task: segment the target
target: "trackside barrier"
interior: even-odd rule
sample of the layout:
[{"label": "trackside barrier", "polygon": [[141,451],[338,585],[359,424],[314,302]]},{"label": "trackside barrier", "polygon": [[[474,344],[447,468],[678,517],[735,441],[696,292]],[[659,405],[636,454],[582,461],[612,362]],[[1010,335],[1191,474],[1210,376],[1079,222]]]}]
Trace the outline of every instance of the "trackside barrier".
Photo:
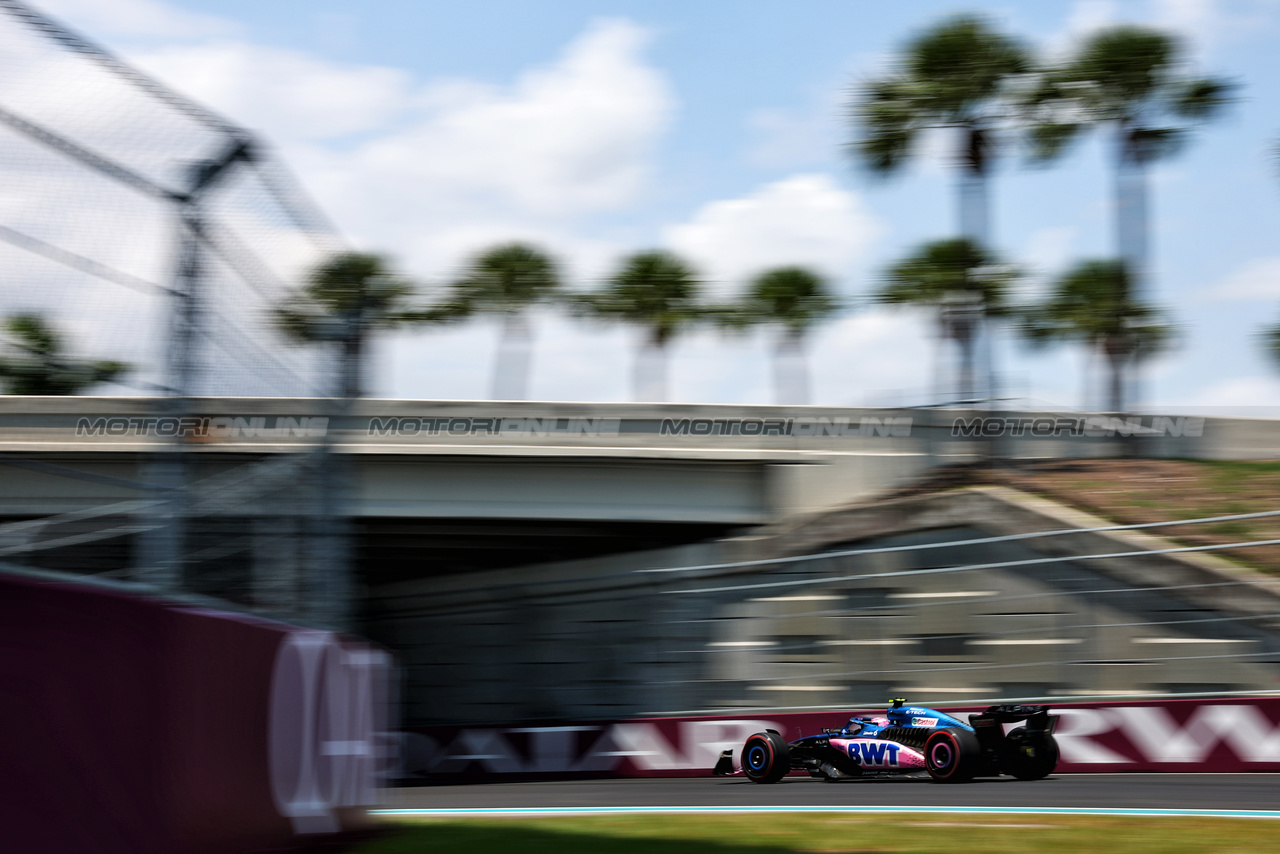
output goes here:
[{"label": "trackside barrier", "polygon": [[81,583],[0,574],[0,811],[4,850],[29,853],[85,851],[137,854],[208,854],[305,848],[366,827],[387,762],[390,660],[386,653],[356,639]]},{"label": "trackside barrier", "polygon": [[[854,714],[884,714],[881,710],[747,715],[735,717],[670,717],[538,727],[488,728],[428,728],[409,733],[404,741],[407,779],[474,780],[540,776],[661,777],[709,775],[721,750],[733,749],[737,756],[747,736],[768,727],[778,730],[787,740],[841,725]],[[1181,699],[1060,704],[1052,712],[1061,716],[1056,733],[1061,755],[1058,773],[1107,772],[1213,772],[1280,771],[1280,696],[1219,699]],[[982,707],[944,707],[962,715]]]}]

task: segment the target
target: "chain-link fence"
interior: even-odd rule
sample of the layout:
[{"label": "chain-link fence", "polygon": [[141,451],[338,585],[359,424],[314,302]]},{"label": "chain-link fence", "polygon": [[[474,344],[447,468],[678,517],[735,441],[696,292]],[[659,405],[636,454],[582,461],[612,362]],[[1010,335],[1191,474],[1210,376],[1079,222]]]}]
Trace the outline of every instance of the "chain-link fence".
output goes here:
[{"label": "chain-link fence", "polygon": [[[194,300],[193,376],[179,394],[312,396],[324,390],[324,376],[312,353],[291,344],[271,322],[271,309],[294,288],[302,273],[341,246],[335,233],[293,184],[286,170],[264,145],[233,124],[150,80],[25,5],[7,0],[0,5],[0,159],[4,189],[0,193],[0,255],[6,272],[2,312],[40,314],[64,337],[69,354],[126,362],[131,368],[112,390],[150,392],[175,382],[166,366],[177,343],[173,317],[183,298]],[[184,224],[194,213],[200,222],[198,281],[179,284]],[[222,165],[216,183],[201,184]]]},{"label": "chain-link fence", "polygon": [[[0,2],[0,294],[0,354],[10,390],[26,394],[104,393],[152,396],[157,420],[140,434],[140,461],[112,484],[138,497],[44,519],[12,522],[0,529],[8,559],[51,552],[49,543],[60,543],[61,567],[120,573],[165,589],[209,592],[284,613],[283,588],[319,582],[335,601],[302,615],[333,623],[346,549],[338,512],[341,475],[325,447],[325,430],[311,430],[315,452],[287,461],[233,460],[234,466],[195,464],[189,452],[207,438],[208,418],[193,421],[192,398],[281,396],[315,398],[314,416],[324,419],[339,371],[330,347],[302,345],[284,332],[274,313],[312,269],[344,248],[339,237],[262,140],[134,69],[20,1]],[[244,555],[256,551],[297,554],[318,540],[315,579],[248,580]],[[221,507],[229,494],[237,507],[282,499],[296,504],[293,523],[266,528]],[[45,463],[46,469],[73,478],[103,477],[75,464]],[[281,498],[285,484],[309,483],[309,493]],[[276,561],[296,574],[301,558]],[[227,577],[228,567],[238,567],[243,579]]]}]

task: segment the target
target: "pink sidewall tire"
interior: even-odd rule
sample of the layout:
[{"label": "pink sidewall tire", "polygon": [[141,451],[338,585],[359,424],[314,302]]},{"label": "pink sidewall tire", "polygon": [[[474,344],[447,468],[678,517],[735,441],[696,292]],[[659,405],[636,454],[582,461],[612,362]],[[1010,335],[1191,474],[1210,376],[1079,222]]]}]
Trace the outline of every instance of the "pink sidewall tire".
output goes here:
[{"label": "pink sidewall tire", "polygon": [[952,727],[937,730],[929,736],[924,747],[924,752],[926,768],[934,781],[942,783],[956,783],[969,782],[977,775],[981,762],[981,749],[975,734],[962,728]]}]

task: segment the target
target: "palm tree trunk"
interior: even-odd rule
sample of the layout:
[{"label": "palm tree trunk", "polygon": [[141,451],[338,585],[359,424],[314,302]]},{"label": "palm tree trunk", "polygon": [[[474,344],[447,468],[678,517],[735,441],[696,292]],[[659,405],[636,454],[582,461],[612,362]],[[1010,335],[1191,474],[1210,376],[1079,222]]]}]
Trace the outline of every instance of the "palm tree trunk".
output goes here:
[{"label": "palm tree trunk", "polygon": [[1124,413],[1124,380],[1126,357],[1124,353],[1107,349],[1106,354],[1109,370],[1109,411],[1115,413]]},{"label": "palm tree trunk", "polygon": [[964,128],[963,133],[963,148],[959,157],[958,212],[960,234],[979,246],[988,246],[990,234],[989,189],[988,184],[989,143],[985,132],[978,128]]},{"label": "palm tree trunk", "polygon": [[654,334],[650,333],[644,335],[636,357],[633,376],[633,393],[635,401],[665,402],[668,398],[667,379],[667,345]]},{"label": "palm tree trunk", "polygon": [[[989,246],[990,228],[988,172],[990,145],[988,134],[980,127],[967,127],[964,133],[964,150],[961,157],[960,200],[960,222],[961,234],[979,247]],[[960,400],[973,401],[978,397],[974,362],[975,336],[975,322],[966,318],[964,328],[957,331],[957,343],[961,351]]]},{"label": "palm tree trunk", "polygon": [[944,376],[946,368],[946,360],[945,353],[947,341],[949,336],[946,316],[943,310],[939,309],[937,328],[935,338],[933,355],[931,401],[935,406],[947,403],[946,397],[949,384]]},{"label": "palm tree trunk", "polygon": [[1132,137],[1132,129],[1126,124],[1121,124],[1119,133],[1116,174],[1115,178],[1117,246],[1118,257],[1123,260],[1130,278],[1133,298],[1144,299],[1149,249],[1148,230],[1148,190],[1144,164]]},{"label": "palm tree trunk", "polygon": [[995,349],[995,324],[991,318],[984,316],[981,329],[984,365],[987,383],[986,394],[986,405],[989,410],[998,409],[999,384],[996,372]]},{"label": "palm tree trunk", "polygon": [[341,363],[339,367],[341,378],[341,396],[352,399],[360,397],[363,392],[362,383],[364,342],[362,329],[351,328],[344,337],[342,344]]},{"label": "palm tree trunk", "polygon": [[1092,346],[1085,348],[1083,356],[1081,391],[1081,409],[1086,412],[1090,411],[1093,404],[1093,379],[1092,375],[1096,369],[1096,350]]},{"label": "palm tree trunk", "polygon": [[526,317],[521,313],[506,313],[503,317],[501,334],[492,383],[492,400],[523,400],[527,398],[531,363],[531,329]]},{"label": "palm tree trunk", "polygon": [[775,402],[780,405],[806,405],[811,402],[809,378],[803,346],[803,333],[790,329],[782,331],[775,347],[774,364]]},{"label": "palm tree trunk", "polygon": [[960,352],[960,367],[958,397],[966,405],[970,405],[976,396],[974,389],[975,378],[974,351],[974,336],[972,326],[959,326],[955,332],[957,346]]},{"label": "palm tree trunk", "polygon": [[[1147,280],[1149,255],[1148,224],[1148,191],[1144,160],[1133,138],[1133,129],[1126,123],[1121,123],[1116,179],[1116,206],[1117,248],[1119,256],[1123,261],[1129,277],[1131,297],[1138,301],[1144,299],[1148,288]],[[1141,399],[1141,390],[1135,378],[1132,390],[1135,400]]]}]

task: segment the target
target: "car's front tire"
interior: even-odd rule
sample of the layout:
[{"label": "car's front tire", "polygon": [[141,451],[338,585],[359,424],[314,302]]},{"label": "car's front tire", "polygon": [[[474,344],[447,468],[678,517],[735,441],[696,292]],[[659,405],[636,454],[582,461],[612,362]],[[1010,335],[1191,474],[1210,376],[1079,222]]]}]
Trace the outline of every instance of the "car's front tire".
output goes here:
[{"label": "car's front tire", "polygon": [[958,727],[937,729],[928,738],[924,747],[926,768],[935,781],[945,783],[957,783],[971,781],[979,771],[981,760],[981,748],[975,733]]},{"label": "car's front tire", "polygon": [[775,783],[788,773],[790,769],[789,749],[786,743],[777,732],[770,730],[753,734],[745,742],[742,754],[742,768],[745,775],[755,783]]}]

